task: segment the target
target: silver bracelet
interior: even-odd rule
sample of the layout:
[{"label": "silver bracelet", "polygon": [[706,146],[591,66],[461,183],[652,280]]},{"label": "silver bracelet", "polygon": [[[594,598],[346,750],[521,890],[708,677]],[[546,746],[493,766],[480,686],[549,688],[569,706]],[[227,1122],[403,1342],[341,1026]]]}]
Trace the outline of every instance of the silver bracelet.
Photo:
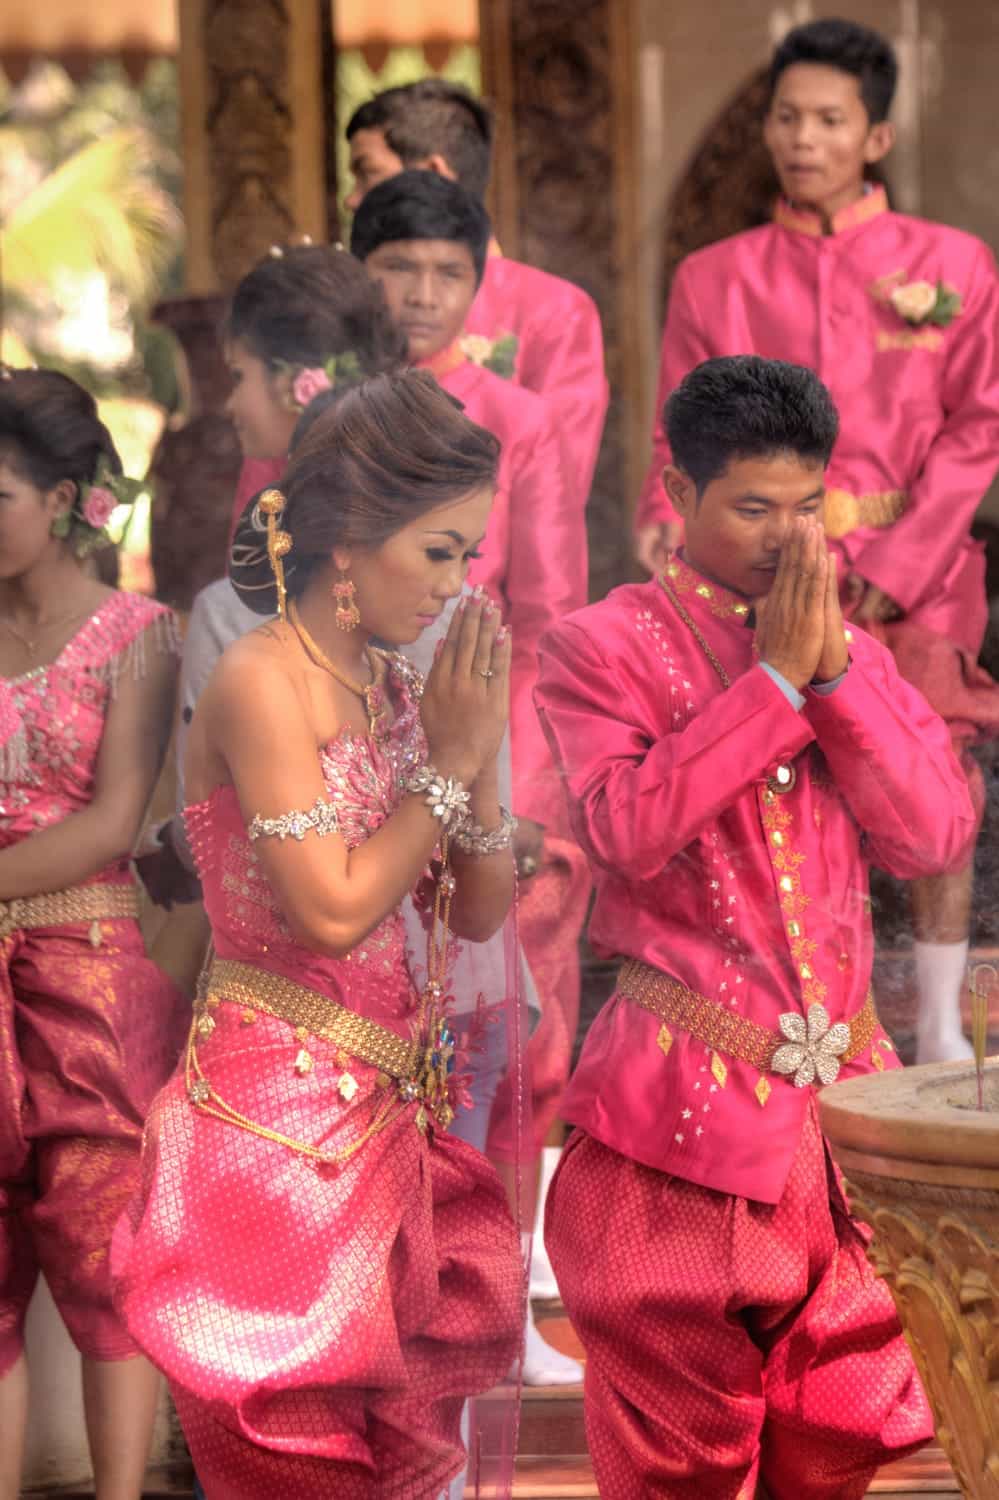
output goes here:
[{"label": "silver bracelet", "polygon": [[477,857],[487,857],[508,849],[512,846],[514,834],[517,828],[517,819],[507,810],[500,807],[501,821],[499,826],[487,832],[482,826],[469,820],[460,826],[454,834],[454,845],[457,850],[466,855]]},{"label": "silver bracelet", "polygon": [[262,837],[278,837],[281,841],[290,836],[301,842],[309,830],[313,829],[320,838],[340,831],[338,815],[334,805],[319,796],[312,808],[307,811],[298,810],[283,814],[275,818],[263,818],[259,815],[254,816],[247,829],[247,836],[252,843]]},{"label": "silver bracelet", "polygon": [[422,796],[425,804],[446,830],[452,833],[468,820],[469,794],[458,779],[444,776],[432,766],[428,765],[419,768],[404,780],[405,790]]}]

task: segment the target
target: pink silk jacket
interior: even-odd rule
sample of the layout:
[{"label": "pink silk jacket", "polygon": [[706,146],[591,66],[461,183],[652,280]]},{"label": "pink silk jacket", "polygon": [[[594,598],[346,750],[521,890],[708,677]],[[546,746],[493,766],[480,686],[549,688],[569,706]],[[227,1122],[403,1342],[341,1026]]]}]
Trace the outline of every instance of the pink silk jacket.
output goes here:
[{"label": "pink silk jacket", "polygon": [[503,256],[494,245],[487,262],[485,274],[466,323],[466,332],[495,341],[509,332],[518,340],[514,382],[545,398],[556,415],[569,482],[582,512],[588,499],[601,440],[609,396],[605,371],[601,322],[594,300],[574,283]]},{"label": "pink silk jacket", "polygon": [[[591,862],[597,894],[589,936],[599,955],[639,959],[690,990],[699,1016],[727,1012],[765,1026],[779,1044],[779,1017],[824,1004],[831,1024],[857,1017],[868,997],[872,963],[868,863],[907,879],[951,867],[964,857],[976,828],[969,795],[943,723],[898,673],[888,652],[860,630],[851,631],[851,666],[828,697],[809,692],[800,711],[756,661],[746,603],[674,558],[665,577],[732,681],[728,689],[658,581],[616,589],[606,600],[566,619],[542,641],[537,699],[542,722],[567,787],[573,829]],[[629,1158],[710,1188],[773,1204],[781,1198],[808,1106],[810,1089],[706,1045],[618,992],[594,1021],[562,1107],[563,1117]],[[898,1065],[891,1043],[878,1025],[867,1047],[841,1069],[844,1076]],[[777,767],[794,768],[793,786],[778,792]]]},{"label": "pink silk jacket", "polygon": [[[661,406],[685,374],[708,357],[751,352],[812,367],[830,389],[840,414],[841,432],[828,472],[827,531],[840,555],[842,574],[852,569],[899,601],[909,618],[977,656],[986,623],[982,551],[967,532],[999,462],[999,282],[992,254],[983,243],[962,231],[890,211],[880,186],[837,215],[832,234],[824,235],[817,215],[778,203],[773,222],[698,251],[681,264],[673,284],[662,348],[652,460],[637,510],[639,525],[673,516],[659,476],[668,456]],[[960,309],[946,326],[907,321],[891,300],[892,293],[916,281],[943,285],[960,296]]]},{"label": "pink silk jacket", "polygon": [[558,832],[565,825],[564,804],[556,772],[534,707],[538,644],[543,633],[567,613],[580,608],[587,598],[587,546],[582,514],[565,473],[558,424],[546,403],[534,394],[463,358],[455,348],[427,363],[444,389],[461,401],[468,417],[494,433],[502,445],[498,486],[479,560],[472,563],[467,581],[484,586],[501,607],[513,634],[510,721],[514,812]]}]

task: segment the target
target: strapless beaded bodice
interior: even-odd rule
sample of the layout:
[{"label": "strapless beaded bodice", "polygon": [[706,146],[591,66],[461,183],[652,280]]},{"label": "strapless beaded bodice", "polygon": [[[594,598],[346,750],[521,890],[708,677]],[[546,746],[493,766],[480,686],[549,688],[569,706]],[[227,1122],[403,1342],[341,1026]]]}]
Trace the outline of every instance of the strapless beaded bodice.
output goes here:
[{"label": "strapless beaded bodice", "polygon": [[[185,813],[188,835],[200,876],[217,956],[255,965],[330,996],[357,1012],[405,1033],[417,1002],[406,957],[406,933],[401,906],[387,915],[347,957],[338,960],[315,953],[293,938],[250,841],[234,787],[221,786],[204,802],[189,805]],[[341,835],[349,848],[355,848],[376,832],[401,803],[405,778],[426,761],[427,747],[417,706],[423,679],[403,658],[390,655],[388,683],[396,716],[385,737],[378,740],[346,729],[318,752],[328,798],[336,810]]]},{"label": "strapless beaded bodice", "polygon": [[[4,682],[6,702],[21,724],[14,738],[21,752],[7,751],[0,762],[0,847],[7,847],[82,810],[93,798],[96,770],[107,716],[120,679],[126,674],[145,675],[147,650],[179,651],[173,612],[147,597],[116,591],[91,615],[51,663]],[[121,860],[91,879],[125,879],[130,850],[124,849]]]}]

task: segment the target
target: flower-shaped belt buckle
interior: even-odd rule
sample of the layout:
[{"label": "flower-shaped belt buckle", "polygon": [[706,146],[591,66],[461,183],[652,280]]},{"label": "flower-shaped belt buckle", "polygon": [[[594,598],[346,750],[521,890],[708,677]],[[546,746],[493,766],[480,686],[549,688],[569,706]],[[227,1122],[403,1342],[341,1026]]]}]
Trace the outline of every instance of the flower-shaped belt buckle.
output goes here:
[{"label": "flower-shaped belt buckle", "polygon": [[834,1082],[840,1070],[840,1058],[850,1043],[850,1026],[843,1022],[831,1026],[828,1012],[823,1004],[815,1003],[809,1007],[806,1017],[794,1012],[782,1014],[778,1021],[781,1033],[788,1041],[776,1049],[771,1062],[772,1071],[782,1075],[792,1075],[795,1087],[808,1087],[817,1079],[824,1085]]}]

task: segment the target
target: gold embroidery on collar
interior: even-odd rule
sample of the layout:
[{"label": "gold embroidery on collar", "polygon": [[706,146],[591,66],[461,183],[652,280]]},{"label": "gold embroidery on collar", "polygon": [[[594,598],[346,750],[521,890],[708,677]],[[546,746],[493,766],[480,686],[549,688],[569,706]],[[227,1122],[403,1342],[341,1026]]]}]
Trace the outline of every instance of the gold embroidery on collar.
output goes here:
[{"label": "gold embroidery on collar", "polygon": [[[832,234],[834,235],[866,223],[887,211],[889,206],[884,188],[878,185],[835,215],[832,222]],[[816,238],[824,237],[824,232],[821,216],[813,210],[799,208],[783,198],[778,198],[773,214],[774,222],[783,227]]]},{"label": "gold embroidery on collar", "polygon": [[734,618],[744,620],[749,613],[750,605],[720,585],[711,584],[681,559],[672,556],[665,566],[665,575],[678,595],[693,593],[707,604],[712,614],[719,618]]}]

